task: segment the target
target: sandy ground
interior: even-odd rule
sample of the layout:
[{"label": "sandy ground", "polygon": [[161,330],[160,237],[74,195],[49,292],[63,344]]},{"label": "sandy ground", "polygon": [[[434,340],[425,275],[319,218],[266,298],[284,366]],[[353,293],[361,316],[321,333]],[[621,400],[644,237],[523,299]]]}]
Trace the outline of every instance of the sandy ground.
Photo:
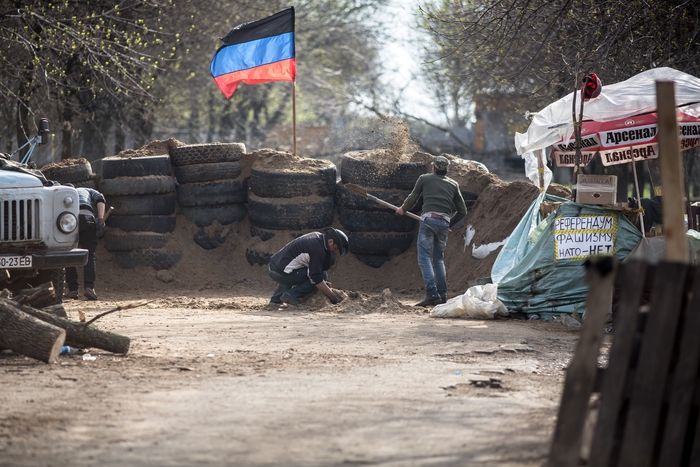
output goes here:
[{"label": "sandy ground", "polygon": [[[192,242],[199,230],[180,215],[168,247],[182,251],[182,259],[171,269],[157,272],[149,268],[122,270],[101,244],[99,248],[96,289],[101,301],[67,301],[68,318],[77,320],[80,310],[89,318],[114,307],[147,300],[151,303],[104,316],[95,326],[131,337],[131,349],[126,356],[85,349],[95,360],[85,359],[84,353],[62,356],[56,364],[46,365],[9,352],[0,353],[0,466],[328,466],[363,465],[398,466],[542,466],[548,451],[566,368],[579,332],[556,322],[503,319],[485,321],[429,318],[428,311],[410,306],[423,298],[423,283],[416,261],[416,245],[374,270],[347,254],[329,272],[331,282],[348,297],[338,305],[330,305],[320,293],[299,308],[266,306],[274,286],[263,267],[247,263],[247,251],[272,253],[290,240],[281,233],[267,243],[251,235],[248,220],[225,227],[215,224],[206,233],[223,235],[227,241],[214,250],[204,250]],[[469,210],[464,227],[451,232],[446,253],[450,297],[463,294],[472,281],[488,277],[497,251],[483,259],[474,259],[471,247],[501,241],[512,232],[538,191],[525,182],[504,183],[491,174],[457,166],[451,173],[463,188],[479,195],[478,203]],[[470,225],[477,231],[470,246],[464,234]]]},{"label": "sandy ground", "polygon": [[[131,351],[125,357],[87,348],[94,361],[84,360],[82,354],[60,356],[58,364],[48,365],[6,352],[0,354],[0,466],[263,466],[274,465],[307,466],[363,465],[402,466],[541,466],[549,447],[566,366],[579,333],[559,323],[502,319],[487,321],[430,318],[425,311],[405,307],[399,312],[344,312],[334,306],[267,309],[264,291],[238,285],[225,290],[192,291],[181,295],[143,291],[124,300],[124,294],[103,292],[99,302],[73,301],[65,303],[71,320],[82,310],[88,319],[100,312],[143,299],[156,300],[143,306],[114,313],[98,320],[95,326],[132,337]],[[473,380],[484,380],[485,387],[477,387]]]}]

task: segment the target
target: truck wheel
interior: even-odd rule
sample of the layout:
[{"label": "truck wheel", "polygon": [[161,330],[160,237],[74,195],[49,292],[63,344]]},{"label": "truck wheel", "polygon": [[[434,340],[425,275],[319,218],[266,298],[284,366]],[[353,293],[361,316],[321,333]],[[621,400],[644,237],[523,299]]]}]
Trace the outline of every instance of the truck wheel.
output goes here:
[{"label": "truck wheel", "polygon": [[363,255],[368,255],[395,256],[407,250],[411,245],[413,241],[413,232],[400,233],[394,232],[390,233],[380,232],[348,232],[349,246],[349,251],[356,254]]},{"label": "truck wheel", "polygon": [[172,170],[169,155],[157,155],[151,156],[127,158],[112,156],[106,157],[102,159],[102,178],[109,179],[123,177],[139,177],[145,174],[152,175],[172,175]]},{"label": "truck wheel", "polygon": [[[335,193],[335,201],[338,206],[343,208],[367,211],[393,212],[392,208],[387,208],[372,200],[353,193],[345,187],[344,183],[337,183]],[[397,206],[401,206],[412,190],[385,189],[370,187],[362,187],[366,188],[367,192],[384,201]]]},{"label": "truck wheel", "polygon": [[175,193],[167,193],[165,194],[129,195],[124,195],[110,196],[106,197],[107,203],[114,206],[116,212],[122,215],[167,215],[175,213],[176,200]]},{"label": "truck wheel", "polygon": [[250,193],[248,201],[248,214],[251,223],[257,227],[275,230],[295,230],[314,229],[328,226],[333,222],[334,214],[334,204],[332,196],[322,197],[317,196],[292,198],[262,198]]},{"label": "truck wheel", "polygon": [[392,258],[391,256],[383,255],[363,255],[359,254],[355,257],[362,263],[373,268],[380,268],[384,263]]},{"label": "truck wheel", "polygon": [[245,251],[246,258],[249,264],[253,266],[257,265],[260,266],[265,266],[269,264],[272,255],[269,253],[257,251],[252,249],[246,248],[246,253]]},{"label": "truck wheel", "polygon": [[242,203],[225,204],[185,207],[180,207],[180,212],[185,218],[194,223],[199,227],[206,227],[212,225],[216,220],[222,225],[227,225],[236,222],[242,221],[245,217],[247,213],[246,205]]},{"label": "truck wheel", "polygon": [[258,196],[269,198],[289,198],[313,195],[326,196],[333,195],[335,190],[337,170],[333,164],[329,162],[330,166],[318,169],[309,167],[308,171],[300,171],[268,170],[252,167],[250,177],[250,186],[253,193]]},{"label": "truck wheel", "polygon": [[239,160],[246,151],[244,143],[212,143],[210,144],[195,144],[178,147],[170,149],[170,155],[173,166],[181,166],[197,164],[224,162],[234,162]]},{"label": "truck wheel", "polygon": [[106,225],[111,228],[119,229],[125,232],[142,231],[146,231],[162,233],[170,233],[174,231],[176,224],[176,216],[170,215],[112,215],[106,220]]},{"label": "truck wheel", "polygon": [[91,180],[93,176],[92,168],[90,162],[84,158],[78,159],[71,159],[61,162],[63,163],[50,164],[40,169],[46,178],[50,180],[56,181],[62,184],[67,183],[72,183]]},{"label": "truck wheel", "polygon": [[416,224],[415,220],[407,216],[399,216],[392,212],[379,212],[344,209],[340,208],[338,212],[340,224],[346,229],[353,232],[361,231],[380,232],[412,232]]},{"label": "truck wheel", "polygon": [[180,184],[195,183],[226,179],[236,179],[242,172],[242,168],[240,162],[221,162],[217,163],[210,163],[179,166],[174,167],[175,176]]},{"label": "truck wheel", "polygon": [[162,248],[166,245],[170,238],[170,234],[165,234],[145,231],[141,232],[120,232],[110,231],[105,234],[104,239],[105,249],[109,251],[129,251],[152,248]]},{"label": "truck wheel", "polygon": [[232,228],[215,231],[212,235],[203,229],[198,230],[193,237],[195,243],[206,250],[214,249],[223,244],[231,233],[234,233]]},{"label": "truck wheel", "polygon": [[104,179],[99,182],[99,190],[104,196],[117,195],[137,195],[148,194],[169,193],[175,191],[175,178],[171,176],[149,176],[138,177],[120,177],[109,179]]},{"label": "truck wheel", "polygon": [[177,263],[182,258],[182,250],[149,249],[145,249],[126,252],[115,252],[115,261],[117,265],[124,269],[131,269],[140,266],[152,267],[157,270],[169,269]]},{"label": "truck wheel", "polygon": [[177,202],[182,207],[213,205],[239,203],[245,203],[247,200],[247,178],[238,178],[240,179],[222,180],[200,183],[191,183],[181,184],[177,186]]},{"label": "truck wheel", "polygon": [[390,188],[397,188],[401,189],[412,190],[418,177],[426,173],[426,167],[424,162],[405,162],[390,166],[382,164],[375,160],[358,158],[358,153],[346,153],[341,158],[341,178],[344,183],[351,183],[369,187]]}]

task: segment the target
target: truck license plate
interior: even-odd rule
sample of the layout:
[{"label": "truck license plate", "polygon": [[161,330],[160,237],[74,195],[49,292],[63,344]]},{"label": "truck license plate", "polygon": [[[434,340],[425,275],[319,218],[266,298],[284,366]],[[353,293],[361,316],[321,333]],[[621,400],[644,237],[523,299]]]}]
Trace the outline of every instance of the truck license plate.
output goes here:
[{"label": "truck license plate", "polygon": [[32,256],[18,256],[0,256],[0,269],[21,268],[32,267]]}]

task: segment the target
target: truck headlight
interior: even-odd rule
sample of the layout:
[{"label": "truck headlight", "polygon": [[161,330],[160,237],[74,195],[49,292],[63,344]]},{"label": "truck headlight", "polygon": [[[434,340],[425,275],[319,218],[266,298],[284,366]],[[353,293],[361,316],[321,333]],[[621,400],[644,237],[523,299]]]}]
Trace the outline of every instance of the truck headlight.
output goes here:
[{"label": "truck headlight", "polygon": [[73,232],[77,228],[78,224],[78,220],[74,214],[70,212],[65,212],[60,214],[57,220],[57,225],[60,231],[66,234]]}]

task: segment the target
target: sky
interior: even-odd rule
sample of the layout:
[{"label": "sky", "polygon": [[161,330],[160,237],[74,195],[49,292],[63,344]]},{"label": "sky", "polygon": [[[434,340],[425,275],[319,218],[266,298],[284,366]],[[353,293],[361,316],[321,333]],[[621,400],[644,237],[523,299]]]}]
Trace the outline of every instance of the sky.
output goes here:
[{"label": "sky", "polygon": [[392,0],[385,12],[390,19],[389,23],[392,27],[389,32],[391,37],[384,49],[383,56],[387,71],[385,82],[398,90],[408,85],[403,94],[405,105],[405,112],[430,121],[437,121],[439,117],[429,95],[425,90],[425,84],[417,76],[420,70],[420,59],[414,48],[413,44],[417,37],[418,32],[414,27],[419,1],[417,0]]}]

